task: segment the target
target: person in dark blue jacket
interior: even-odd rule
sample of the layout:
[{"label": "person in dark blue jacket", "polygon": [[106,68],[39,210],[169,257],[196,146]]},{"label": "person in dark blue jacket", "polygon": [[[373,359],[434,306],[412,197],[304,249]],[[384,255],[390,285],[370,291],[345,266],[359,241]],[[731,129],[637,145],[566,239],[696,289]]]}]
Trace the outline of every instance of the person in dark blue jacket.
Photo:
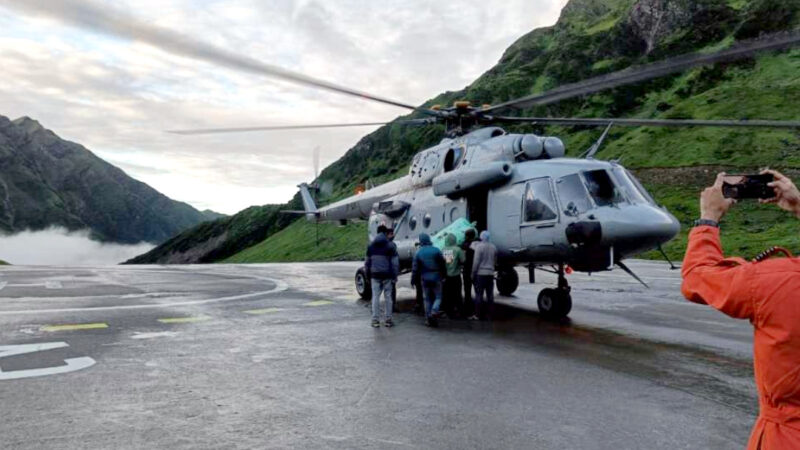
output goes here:
[{"label": "person in dark blue jacket", "polygon": [[386,327],[393,327],[392,316],[394,291],[399,271],[399,256],[395,244],[387,237],[389,230],[386,226],[382,225],[378,227],[376,239],[368,246],[365,264],[365,271],[371,283],[372,295],[372,320],[371,325],[376,328],[380,326],[380,297],[383,292],[385,303],[385,319],[384,323]]},{"label": "person in dark blue jacket", "polygon": [[424,303],[426,319],[425,325],[433,327],[437,326],[437,318],[442,299],[442,281],[446,275],[446,265],[445,260],[440,250],[432,245],[431,237],[423,232],[419,237],[420,246],[414,257],[412,265],[412,284],[421,283],[424,299]]}]

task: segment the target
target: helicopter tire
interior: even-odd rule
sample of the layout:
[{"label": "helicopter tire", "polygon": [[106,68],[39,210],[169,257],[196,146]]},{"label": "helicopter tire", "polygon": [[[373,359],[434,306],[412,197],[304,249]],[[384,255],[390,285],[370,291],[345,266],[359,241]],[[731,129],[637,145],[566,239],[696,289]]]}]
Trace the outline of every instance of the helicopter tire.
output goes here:
[{"label": "helicopter tire", "polygon": [[355,283],[356,291],[362,300],[368,301],[371,300],[372,294],[371,285],[370,281],[367,276],[364,267],[358,269],[355,275]]},{"label": "helicopter tire", "polygon": [[496,283],[498,292],[503,296],[510,296],[517,290],[519,283],[519,278],[516,270],[512,267],[508,268],[503,268],[497,271]]},{"label": "helicopter tire", "polygon": [[546,288],[541,291],[538,297],[537,304],[541,315],[547,319],[556,320],[561,319],[567,316],[571,310],[572,306],[572,302],[570,293],[563,289]]}]

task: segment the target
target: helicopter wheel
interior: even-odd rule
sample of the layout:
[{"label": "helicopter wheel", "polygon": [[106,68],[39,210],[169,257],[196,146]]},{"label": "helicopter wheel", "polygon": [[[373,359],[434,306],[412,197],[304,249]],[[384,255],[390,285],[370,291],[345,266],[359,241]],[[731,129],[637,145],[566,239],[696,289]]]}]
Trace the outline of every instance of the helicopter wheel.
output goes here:
[{"label": "helicopter wheel", "polygon": [[519,277],[514,267],[500,268],[497,273],[496,280],[497,289],[501,296],[510,296],[517,290],[519,283]]},{"label": "helicopter wheel", "polygon": [[557,320],[566,317],[571,310],[572,304],[571,296],[569,292],[563,289],[558,289],[546,288],[540,292],[537,303],[541,315],[549,319]]},{"label": "helicopter wheel", "polygon": [[372,296],[370,280],[367,277],[365,269],[362,267],[357,270],[355,277],[355,284],[356,290],[361,299],[366,300],[370,300]]}]

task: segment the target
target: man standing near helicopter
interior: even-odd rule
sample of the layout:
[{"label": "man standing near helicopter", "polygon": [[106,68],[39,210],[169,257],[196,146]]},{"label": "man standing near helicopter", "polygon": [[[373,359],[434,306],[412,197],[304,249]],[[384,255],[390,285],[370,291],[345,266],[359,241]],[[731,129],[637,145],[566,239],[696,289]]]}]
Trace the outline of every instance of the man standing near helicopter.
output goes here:
[{"label": "man standing near helicopter", "polygon": [[399,273],[399,257],[396,246],[389,238],[390,231],[385,225],[380,225],[377,230],[377,236],[368,247],[365,263],[366,274],[371,283],[372,293],[372,327],[376,328],[380,326],[380,297],[383,292],[385,304],[385,327],[393,327],[392,315],[395,284]]},{"label": "man standing near helicopter", "polygon": [[[691,301],[709,305],[734,318],[748,319],[754,328],[754,363],[756,384],[758,388],[760,412],[751,434],[747,449],[800,449],[800,305],[796,294],[800,289],[800,258],[768,258],[778,252],[789,253],[785,249],[772,248],[751,261],[736,257],[725,258],[721,248],[719,222],[736,200],[724,198],[722,190],[725,174],[719,174],[714,185],[704,190],[700,198],[701,216],[690,234],[686,255],[682,267],[682,294]],[[773,203],[800,218],[800,192],[791,180],[778,172],[766,170],[762,174],[772,174],[775,180],[767,185],[774,190],[775,197],[760,202]]]},{"label": "man standing near helicopter", "polygon": [[441,251],[433,245],[430,236],[423,232],[419,237],[420,246],[414,256],[412,266],[412,285],[421,285],[424,297],[425,319],[425,325],[431,327],[438,327],[438,317],[442,299],[442,282],[446,276],[446,264]]},{"label": "man standing near helicopter", "polygon": [[[477,320],[481,318],[491,319],[494,306],[494,277],[496,262],[497,247],[490,240],[490,234],[488,230],[485,230],[480,233],[480,240],[472,244],[474,251],[474,258],[472,268],[472,276],[475,286],[474,313],[469,320]],[[483,312],[484,295],[486,300],[487,305],[485,313]]]}]

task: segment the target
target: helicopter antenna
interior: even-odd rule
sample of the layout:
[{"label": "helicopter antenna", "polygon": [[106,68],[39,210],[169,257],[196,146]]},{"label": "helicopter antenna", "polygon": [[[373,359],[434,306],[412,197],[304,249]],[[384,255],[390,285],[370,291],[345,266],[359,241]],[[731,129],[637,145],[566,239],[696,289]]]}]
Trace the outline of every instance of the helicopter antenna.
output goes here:
[{"label": "helicopter antenna", "polygon": [[671,270],[677,270],[678,268],[673,263],[665,252],[660,244],[659,244],[657,248],[657,249],[669,264]]},{"label": "helicopter antenna", "polygon": [[649,286],[640,278],[627,266],[620,260],[616,261],[616,265],[620,267],[620,268],[631,276],[636,280],[647,288],[649,289]]},{"label": "helicopter antenna", "polygon": [[610,122],[602,134],[599,138],[580,158],[593,159],[595,154],[598,152],[601,146],[607,137],[610,130],[614,124],[613,122]]}]

